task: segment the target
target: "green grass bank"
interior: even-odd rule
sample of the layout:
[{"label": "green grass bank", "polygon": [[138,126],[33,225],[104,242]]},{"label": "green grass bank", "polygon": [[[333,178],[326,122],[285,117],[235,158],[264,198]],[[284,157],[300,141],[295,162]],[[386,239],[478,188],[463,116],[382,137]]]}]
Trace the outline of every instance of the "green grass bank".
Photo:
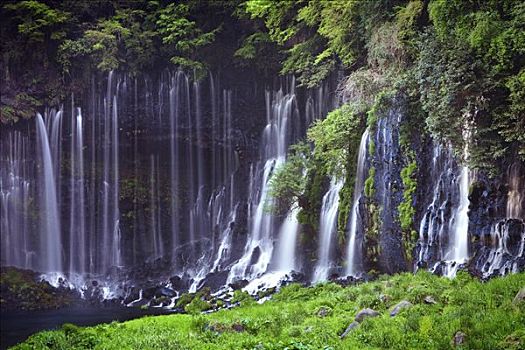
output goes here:
[{"label": "green grass bank", "polygon": [[[462,272],[453,280],[423,272],[413,275],[408,273],[392,276],[384,276],[375,281],[346,287],[331,283],[308,287],[293,284],[285,287],[262,306],[245,297],[239,307],[208,314],[155,316],[119,323],[105,324],[87,328],[65,325],[60,330],[42,332],[34,335],[14,349],[232,349],[286,349],[290,350],[331,349],[525,349],[525,301],[517,295],[525,286],[525,272],[482,282]],[[366,307],[378,312],[379,316],[365,318],[342,339],[341,335],[354,320],[357,313]],[[394,318],[389,314],[400,301],[409,301],[412,305],[402,309]]]}]

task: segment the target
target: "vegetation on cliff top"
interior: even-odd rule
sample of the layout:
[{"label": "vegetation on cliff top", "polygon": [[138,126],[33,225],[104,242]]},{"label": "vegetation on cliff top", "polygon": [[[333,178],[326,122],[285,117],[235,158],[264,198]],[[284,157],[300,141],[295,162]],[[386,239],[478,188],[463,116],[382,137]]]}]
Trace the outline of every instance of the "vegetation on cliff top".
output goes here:
[{"label": "vegetation on cliff top", "polygon": [[[283,288],[266,303],[259,305],[244,300],[239,307],[209,314],[177,315],[147,317],[123,323],[114,323],[85,328],[65,324],[61,330],[42,332],[32,336],[14,349],[209,349],[294,349],[298,350],[317,349],[447,349],[451,348],[474,349],[522,349],[525,345],[525,301],[512,300],[525,283],[525,274],[521,273],[491,280],[485,283],[460,272],[456,278],[452,280],[432,275],[426,272],[420,272],[415,275],[409,274],[382,277],[375,281],[347,287],[330,283],[307,287],[293,284]],[[366,318],[342,339],[340,337],[362,308],[370,308],[379,312],[379,316]],[[394,317],[389,316],[392,308],[404,299],[413,305],[403,309]]]}]

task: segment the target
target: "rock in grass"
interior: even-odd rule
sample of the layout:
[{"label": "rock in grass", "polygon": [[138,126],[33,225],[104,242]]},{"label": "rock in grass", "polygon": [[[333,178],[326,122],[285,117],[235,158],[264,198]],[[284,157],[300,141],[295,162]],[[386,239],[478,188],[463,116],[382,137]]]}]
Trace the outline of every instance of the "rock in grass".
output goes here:
[{"label": "rock in grass", "polygon": [[397,315],[401,310],[412,307],[413,305],[413,304],[406,300],[404,300],[395,305],[390,313],[390,316],[393,317]]},{"label": "rock in grass", "polygon": [[466,339],[466,334],[460,331],[457,331],[454,336],[451,342],[452,347],[456,347],[465,343]]},{"label": "rock in grass", "polygon": [[351,323],[341,335],[340,338],[342,339],[346,337],[350,331],[359,326],[359,323],[355,321]]},{"label": "rock in grass", "polygon": [[366,318],[369,317],[375,317],[379,315],[379,312],[369,308],[365,308],[358,312],[358,313],[355,317],[355,321],[360,323],[361,322]]},{"label": "rock in grass", "polygon": [[513,300],[512,304],[515,305],[516,305],[524,301],[525,299],[525,287],[523,287],[516,295]]},{"label": "rock in grass", "polygon": [[332,313],[332,309],[329,307],[325,306],[321,306],[318,311],[317,314],[317,316],[323,318],[330,315]]},{"label": "rock in grass", "polygon": [[424,298],[424,302],[427,304],[435,304],[437,303],[435,299],[431,296],[429,295]]},{"label": "rock in grass", "polygon": [[240,333],[240,332],[244,332],[245,330],[244,326],[242,324],[238,323],[233,323],[231,327],[233,331]]}]

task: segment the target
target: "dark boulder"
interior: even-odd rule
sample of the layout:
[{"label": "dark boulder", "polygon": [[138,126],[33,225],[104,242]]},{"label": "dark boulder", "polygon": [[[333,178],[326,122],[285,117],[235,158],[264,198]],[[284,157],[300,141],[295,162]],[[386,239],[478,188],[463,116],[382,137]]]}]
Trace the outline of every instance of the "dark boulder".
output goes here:
[{"label": "dark boulder", "polygon": [[252,252],[252,253],[249,265],[253,265],[257,263],[261,254],[261,251],[258,245]]},{"label": "dark boulder", "polygon": [[228,277],[228,271],[217,271],[219,272],[215,272],[209,273],[201,283],[199,287],[202,288],[206,287],[210,288],[212,292],[218,291],[220,289],[225,285]]},{"label": "dark boulder", "polygon": [[174,290],[179,292],[179,293],[183,292],[187,292],[190,286],[190,285],[189,281],[185,275],[181,277],[176,275],[176,276],[171,277],[169,280],[171,284],[171,288]]},{"label": "dark boulder", "polygon": [[231,288],[234,290],[239,290],[243,288],[249,284],[249,283],[247,280],[243,279],[244,280],[240,280],[230,283],[229,286]]},{"label": "dark boulder", "polygon": [[165,287],[158,287],[155,293],[156,298],[157,297],[165,297],[172,298],[176,296],[177,294],[173,289]]}]

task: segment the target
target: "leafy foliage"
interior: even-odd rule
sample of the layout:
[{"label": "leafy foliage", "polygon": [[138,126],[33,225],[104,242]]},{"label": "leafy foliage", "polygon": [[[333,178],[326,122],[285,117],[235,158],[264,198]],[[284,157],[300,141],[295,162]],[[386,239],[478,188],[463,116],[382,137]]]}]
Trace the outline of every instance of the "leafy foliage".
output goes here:
[{"label": "leafy foliage", "polygon": [[310,147],[305,141],[291,146],[286,161],[277,168],[271,177],[269,184],[269,194],[272,200],[266,204],[267,210],[275,214],[280,215],[284,214],[289,211],[293,205],[298,205],[299,199],[304,192],[306,184],[306,179],[305,172],[308,165],[310,151]]},{"label": "leafy foliage", "polygon": [[70,18],[70,13],[52,8],[46,4],[35,0],[28,0],[15,3],[9,3],[4,6],[4,9],[15,12],[15,18],[19,24],[17,25],[18,32],[30,42],[43,42],[46,40],[52,40],[56,41],[65,37],[66,33],[63,26]]},{"label": "leafy foliage", "polygon": [[[243,67],[252,67],[267,72],[275,69],[279,61],[281,74],[296,74],[302,86],[316,86],[338,68],[346,69],[347,76],[341,83],[340,91],[344,101],[359,106],[358,110],[369,110],[377,95],[403,81],[407,75],[415,77],[412,91],[420,100],[427,131],[436,138],[452,144],[457,154],[461,156],[468,143],[468,166],[494,171],[504,158],[517,154],[525,158],[524,72],[525,54],[525,5],[519,1],[458,1],[387,0],[369,1],[289,1],[251,0],[230,3],[193,1],[167,2],[139,0],[131,2],[94,2],[94,7],[84,2],[54,2],[27,0],[6,2],[2,7],[2,40],[5,50],[3,69],[6,84],[2,88],[2,122],[10,122],[32,115],[38,106],[48,103],[58,103],[69,90],[60,77],[61,71],[72,79],[93,68],[100,70],[125,69],[135,73],[170,63],[195,72],[197,78],[205,74],[208,63],[225,42],[218,42],[225,20],[241,26],[241,30],[227,32],[234,48],[229,51]],[[32,103],[17,103],[15,97],[26,93]],[[35,76],[26,73],[31,66],[40,66],[44,69]],[[210,18],[209,13],[217,14],[218,19]],[[468,127],[468,135],[462,133]]]},{"label": "leafy foliage", "polygon": [[[39,0],[15,1],[9,0],[0,7],[2,20],[1,39],[6,50],[3,57],[2,74],[6,81],[2,86],[2,122],[7,123],[34,115],[38,106],[45,104],[59,104],[71,90],[82,90],[83,76],[91,71],[106,71],[122,69],[134,74],[157,68],[159,62],[164,68],[170,63],[184,69],[195,71],[196,78],[203,76],[208,68],[201,51],[207,46],[214,42],[220,26],[210,29],[202,29],[207,24],[197,19],[201,11],[215,11],[217,5],[211,4],[204,6],[198,2],[186,1],[178,4],[143,0],[129,2],[107,1],[52,2]],[[28,93],[37,102],[28,106],[15,103],[15,96]],[[233,11],[232,6],[224,4],[224,12]],[[42,67],[41,71],[35,71],[34,67]]]},{"label": "leafy foliage", "polygon": [[314,152],[314,157],[318,159],[326,173],[340,176],[344,174],[345,168],[348,160],[354,158],[355,152],[355,146],[358,145],[362,132],[362,122],[358,106],[346,104],[335,110],[329,113],[325,119],[316,121],[308,131],[308,140],[314,143],[315,147]]},{"label": "leafy foliage", "polygon": [[159,10],[159,16],[156,22],[163,43],[174,47],[174,51],[175,55],[171,57],[170,61],[175,64],[188,69],[196,69],[200,74],[204,73],[205,66],[202,62],[195,60],[196,56],[197,50],[203,46],[210,44],[214,39],[218,28],[208,32],[203,31],[194,20],[189,19],[190,11],[190,5],[183,3],[169,3],[166,7]]}]

